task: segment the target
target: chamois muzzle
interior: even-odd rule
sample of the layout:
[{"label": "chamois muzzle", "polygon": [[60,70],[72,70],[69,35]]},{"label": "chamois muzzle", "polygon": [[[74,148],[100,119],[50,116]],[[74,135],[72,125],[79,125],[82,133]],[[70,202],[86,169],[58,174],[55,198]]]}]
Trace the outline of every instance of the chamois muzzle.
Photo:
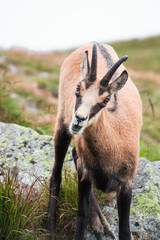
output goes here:
[{"label": "chamois muzzle", "polygon": [[100,82],[100,85],[103,87],[107,87],[110,80],[115,72],[122,63],[128,59],[128,58],[127,54],[126,56],[124,56],[117,61],[111,68],[103,78]]},{"label": "chamois muzzle", "polygon": [[71,131],[72,129],[72,133],[77,134],[80,130],[80,129],[83,127],[78,124],[72,124]]},{"label": "chamois muzzle", "polygon": [[87,117],[83,117],[76,114],[75,114],[73,119],[72,120],[71,124],[70,125],[69,129],[72,134],[78,134],[82,133],[85,127],[86,127],[86,123],[88,118]]}]

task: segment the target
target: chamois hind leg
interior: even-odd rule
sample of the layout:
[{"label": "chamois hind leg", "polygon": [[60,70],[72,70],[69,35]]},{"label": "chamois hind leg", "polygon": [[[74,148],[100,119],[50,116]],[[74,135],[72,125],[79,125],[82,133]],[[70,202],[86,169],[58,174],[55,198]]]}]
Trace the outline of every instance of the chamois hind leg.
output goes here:
[{"label": "chamois hind leg", "polygon": [[91,191],[90,198],[90,219],[92,227],[94,231],[95,237],[96,235],[97,240],[101,240],[103,237],[103,233],[108,236],[109,236],[113,239],[115,239],[115,238],[111,230],[111,228],[108,222],[102,212],[98,204],[93,191]]},{"label": "chamois hind leg", "polygon": [[120,192],[117,193],[117,203],[118,207],[119,221],[119,240],[131,240],[130,226],[129,221],[130,211],[130,207],[132,195],[132,188],[125,185],[121,188]]},{"label": "chamois hind leg", "polygon": [[[102,240],[103,234],[104,232],[106,235],[110,235],[114,240],[114,236],[111,230],[110,226],[106,219],[102,213],[100,208],[96,200],[93,190],[91,190],[90,197],[89,218],[90,216],[91,225],[94,231],[95,236],[97,239],[98,240]],[[74,147],[72,154],[76,168],[77,168],[77,162],[78,156],[76,151]]]},{"label": "chamois hind leg", "polygon": [[55,160],[53,168],[52,173],[50,180],[50,193],[49,206],[48,208],[49,214],[47,226],[47,230],[49,231],[50,235],[50,239],[54,240],[55,239],[56,239],[55,235],[56,231],[56,210],[57,198],[59,193],[61,181],[61,175],[64,159],[69,145],[71,140],[71,136],[69,134],[67,130],[67,127],[61,122],[59,122],[56,130],[54,139],[55,155]]}]

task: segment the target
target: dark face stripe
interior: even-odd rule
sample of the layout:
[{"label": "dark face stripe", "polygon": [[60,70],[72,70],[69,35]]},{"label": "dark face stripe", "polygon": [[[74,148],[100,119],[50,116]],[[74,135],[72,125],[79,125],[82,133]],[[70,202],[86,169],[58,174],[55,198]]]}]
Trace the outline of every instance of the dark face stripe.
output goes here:
[{"label": "dark face stripe", "polygon": [[90,112],[89,119],[89,120],[95,116],[103,107],[100,103],[98,103],[92,107]]},{"label": "dark face stripe", "polygon": [[90,82],[86,79],[85,82],[85,86],[87,90],[88,88],[94,83]]},{"label": "dark face stripe", "polygon": [[82,96],[81,95],[76,97],[75,111],[75,113],[81,104],[82,102]]},{"label": "dark face stripe", "polygon": [[104,91],[105,93],[107,90],[110,95],[110,90],[107,88],[100,87],[99,92],[99,96],[103,95]]}]

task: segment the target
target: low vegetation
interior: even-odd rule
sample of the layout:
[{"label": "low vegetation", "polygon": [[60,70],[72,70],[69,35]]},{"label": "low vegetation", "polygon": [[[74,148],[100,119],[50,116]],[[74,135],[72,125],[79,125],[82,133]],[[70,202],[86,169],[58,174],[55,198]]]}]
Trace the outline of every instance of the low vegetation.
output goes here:
[{"label": "low vegetation", "polygon": [[13,81],[11,81],[10,77],[8,77],[5,71],[4,71],[1,78],[0,79],[0,120],[3,122],[7,122],[16,123],[20,125],[27,126],[31,126],[30,122],[26,120],[23,114],[23,112],[16,100],[11,98],[12,87]]},{"label": "low vegetation", "polygon": [[[5,240],[10,240],[14,239],[19,240],[45,239],[47,235],[46,229],[47,219],[47,211],[49,198],[49,194],[48,183],[43,179],[35,179],[34,183],[30,187],[22,184],[21,181],[17,177],[16,173],[8,172],[2,174],[0,182],[0,239]],[[74,227],[76,217],[77,207],[77,175],[68,167],[64,169],[62,185],[60,193],[60,199],[61,199],[58,203],[58,213],[57,211],[58,219],[58,235],[64,238],[59,239],[71,239],[71,234],[73,237],[74,231]],[[39,191],[35,190],[37,189],[36,184],[40,185],[39,186]],[[70,229],[70,233],[68,233],[68,229]]]},{"label": "low vegetation", "polygon": [[159,65],[160,61],[160,37],[155,37],[142,40],[134,40],[126,42],[120,42],[112,44],[112,45],[120,57],[126,54],[130,57],[125,64],[128,69],[130,74],[140,93],[142,99],[143,107],[143,124],[141,136],[140,155],[147,158],[152,161],[156,160],[160,160],[160,110],[159,112],[160,106],[160,69]]},{"label": "low vegetation", "polygon": [[149,38],[142,40],[137,40],[137,39],[129,41],[119,42],[112,44],[111,44],[114,48],[120,57],[121,56],[125,54],[129,55],[129,60],[127,61],[125,65],[135,70],[141,70],[148,71],[150,70],[157,73],[160,73],[160,69],[159,65],[160,59],[160,38],[159,36],[157,37]]},{"label": "low vegetation", "polygon": [[35,191],[34,184],[40,180],[36,179],[35,182],[29,187],[21,184],[17,177],[15,173],[7,172],[3,174],[0,183],[0,239],[4,240],[23,239],[39,239],[41,235],[46,233],[46,230],[44,230],[44,221],[47,217],[47,208],[46,191],[44,191],[46,186],[41,181],[41,188],[39,192]]},{"label": "low vegetation", "polygon": [[[44,179],[35,178],[35,180],[31,186],[26,185],[22,184],[19,178],[17,178],[16,172],[7,171],[2,173],[0,183],[0,239],[5,240],[43,240],[47,235],[46,229],[48,212],[47,214],[49,195],[48,182]],[[77,174],[73,171],[73,167],[69,164],[66,163],[63,171],[61,188],[59,196],[58,205],[57,215],[58,219],[57,230],[58,240],[64,239],[68,240],[73,239],[75,228],[77,209],[77,202],[78,198],[77,193]],[[95,190],[96,196],[100,205],[106,204],[113,199],[114,195],[110,194],[107,198],[106,195],[99,191]],[[37,185],[39,186],[39,190],[37,192]]]}]

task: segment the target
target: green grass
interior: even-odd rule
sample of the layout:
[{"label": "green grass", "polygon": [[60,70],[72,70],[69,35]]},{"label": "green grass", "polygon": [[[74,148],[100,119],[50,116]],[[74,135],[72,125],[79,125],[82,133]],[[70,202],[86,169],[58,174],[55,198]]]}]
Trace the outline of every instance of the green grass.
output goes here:
[{"label": "green grass", "polygon": [[38,84],[39,87],[43,89],[47,89],[51,91],[56,93],[57,91],[57,97],[58,95],[59,79],[59,74],[57,74],[53,77],[47,78],[39,78],[35,79]]},{"label": "green grass", "polygon": [[[49,190],[45,190],[47,185],[45,185],[37,179],[30,187],[23,185],[20,182],[17,178],[15,173],[11,175],[11,172],[3,173],[3,179],[0,183],[0,239],[11,240],[25,240],[44,239],[40,237],[47,232],[44,228],[44,222],[47,217],[47,202],[48,200],[46,194]],[[35,191],[34,186],[37,180],[41,185],[41,189],[39,192]]]},{"label": "green grass", "polygon": [[115,43],[111,44],[114,48],[120,57],[124,55],[128,55],[129,57],[128,61],[124,64],[128,67],[130,67],[137,70],[151,70],[160,73],[160,69],[159,65],[160,61],[160,37],[152,37],[154,38],[149,38],[142,40],[134,40]]},{"label": "green grass", "polygon": [[[148,159],[152,161],[156,160],[160,160],[160,150],[159,152],[160,146],[160,110],[159,112],[160,106],[160,84],[157,83],[153,81],[153,82],[147,79],[133,79],[138,88],[139,89],[143,105],[143,125],[141,133],[141,144],[140,148],[141,148],[140,152],[140,156],[146,157]],[[151,106],[150,102],[150,100],[153,105],[153,111]],[[144,150],[141,149],[146,149]]]},{"label": "green grass", "polygon": [[31,126],[31,123],[27,121],[26,120],[23,114],[23,112],[20,106],[15,100],[11,98],[12,86],[13,83],[10,78],[6,77],[8,76],[4,74],[0,80],[0,111],[1,121],[3,122],[10,123],[14,123],[25,126]]},{"label": "green grass", "polygon": [[[48,209],[49,194],[49,190],[46,184],[45,180],[36,178],[33,184],[29,187],[22,184],[18,179],[15,173],[8,172],[6,171],[3,175],[3,180],[0,181],[0,239],[5,240],[30,240],[45,239],[43,238],[48,235],[45,229],[48,215],[47,211]],[[75,229],[76,218],[77,212],[77,173],[72,171],[74,170],[68,165],[64,168],[62,178],[63,178],[60,192],[59,196],[57,214],[57,231],[58,239],[64,239],[69,240],[73,237]],[[40,186],[38,192],[35,185],[37,182]]]},{"label": "green grass", "polygon": [[159,145],[148,140],[149,141],[146,141],[142,139],[140,143],[140,156],[148,159],[151,161],[160,160],[160,150]]},{"label": "green grass", "polygon": [[73,168],[68,164],[64,167],[62,175],[62,183],[60,192],[59,196],[58,209],[58,221],[57,230],[58,240],[63,239],[69,240],[74,238],[75,227],[77,211],[78,207],[78,196],[77,191],[78,193],[77,184],[77,173],[73,172]]},{"label": "green grass", "polygon": [[39,127],[35,126],[34,128],[39,134],[44,135],[48,135],[52,136],[53,134],[53,126],[50,125],[52,124],[44,124],[46,125],[38,126]]},{"label": "green grass", "polygon": [[43,115],[56,112],[57,110],[57,105],[49,104],[46,100],[45,98],[36,96],[34,94],[30,93],[29,93],[22,88],[16,88],[16,81],[12,75],[5,71],[0,69],[0,75],[3,77],[0,77],[0,113],[1,121],[7,123],[14,123],[27,127],[31,127],[39,132],[40,134],[44,134],[53,135],[53,128],[52,124],[40,125],[37,124],[36,119],[38,117],[33,118],[25,112],[23,105],[20,105],[18,101],[15,99],[11,97],[11,95],[14,91],[16,93],[23,98],[26,99],[32,103],[34,103],[38,109],[45,113],[43,113]]},{"label": "green grass", "polygon": [[[55,105],[49,104],[48,101],[47,103],[43,97],[35,96],[34,94],[26,92],[24,89],[17,89],[15,92],[22,97],[30,101],[31,102],[35,103],[37,108],[40,110],[42,110],[43,113],[40,113],[44,115],[47,114],[51,114],[57,111],[57,106]],[[54,129],[53,124],[47,124],[43,125],[37,124],[37,123],[36,119],[31,122],[31,120],[30,119],[31,124],[30,127],[31,127],[39,133],[39,134],[50,135],[52,136],[53,135],[53,131]],[[27,115],[26,117],[28,120],[28,115],[24,112],[24,118],[26,114]]]},{"label": "green grass", "polygon": [[27,92],[23,89],[17,89],[16,92],[17,94],[26,99],[26,98],[32,102],[36,103],[37,108],[44,110],[46,110],[50,108],[52,106],[48,104],[47,104],[44,98],[37,96],[34,95],[34,94]]},{"label": "green grass", "polygon": [[52,72],[54,71],[54,67],[50,63],[45,61],[45,60],[38,58],[34,58],[36,57],[27,54],[27,52],[19,51],[19,50],[14,52],[10,51],[4,51],[0,50],[0,54],[1,56],[5,56],[6,58],[7,63],[13,63],[17,66],[25,67],[24,68],[24,70],[26,74],[29,74],[34,73],[37,71],[41,72],[45,71],[48,72]]}]

